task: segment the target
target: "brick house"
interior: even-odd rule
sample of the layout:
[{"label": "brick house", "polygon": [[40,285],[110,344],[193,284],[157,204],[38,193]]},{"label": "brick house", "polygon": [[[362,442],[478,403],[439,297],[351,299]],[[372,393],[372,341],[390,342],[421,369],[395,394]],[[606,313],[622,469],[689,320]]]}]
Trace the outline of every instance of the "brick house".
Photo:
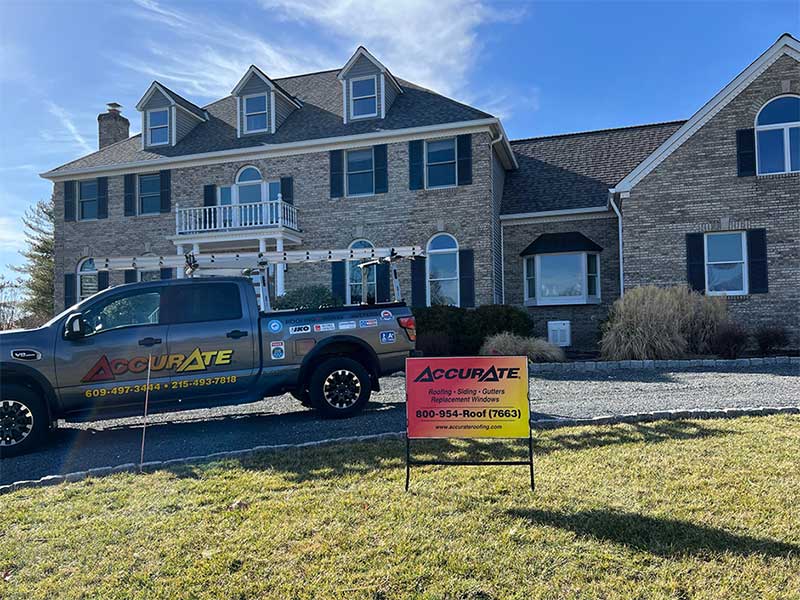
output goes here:
[{"label": "brick house", "polygon": [[[780,321],[800,337],[800,64],[800,42],[787,33],[687,121],[509,141],[498,118],[399,79],[363,47],[340,69],[274,80],[251,66],[229,96],[201,108],[155,81],[139,102],[143,134],[128,137],[128,122],[115,104],[98,117],[100,150],[43,174],[53,182],[56,211],[56,306],[67,306],[103,287],[139,279],[181,276],[168,270],[120,273],[97,271],[88,257],[266,249],[425,245],[428,257],[401,268],[402,285],[413,305],[442,303],[466,306],[503,302],[528,307],[539,334],[578,349],[593,349],[609,306],[625,288],[650,283],[662,285],[685,283],[706,293],[730,295],[733,314],[748,325]],[[270,274],[277,294],[311,283],[327,285],[345,302],[361,302],[360,270],[335,262],[329,265],[293,265]],[[370,298],[389,298],[388,271],[372,270],[368,274]]]}]

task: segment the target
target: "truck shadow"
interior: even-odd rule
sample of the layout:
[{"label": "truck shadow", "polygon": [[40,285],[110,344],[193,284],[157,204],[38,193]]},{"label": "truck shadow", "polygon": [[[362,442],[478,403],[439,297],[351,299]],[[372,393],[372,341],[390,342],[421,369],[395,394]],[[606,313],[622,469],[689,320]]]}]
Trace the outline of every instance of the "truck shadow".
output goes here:
[{"label": "truck shadow", "polygon": [[507,513],[529,525],[553,527],[574,532],[579,537],[611,542],[631,549],[643,551],[662,557],[732,553],[742,556],[757,555],[785,558],[800,553],[800,546],[767,538],[759,538],[731,533],[722,529],[669,518],[647,516],[640,514],[601,509],[586,510],[570,513],[536,509],[512,509]]}]

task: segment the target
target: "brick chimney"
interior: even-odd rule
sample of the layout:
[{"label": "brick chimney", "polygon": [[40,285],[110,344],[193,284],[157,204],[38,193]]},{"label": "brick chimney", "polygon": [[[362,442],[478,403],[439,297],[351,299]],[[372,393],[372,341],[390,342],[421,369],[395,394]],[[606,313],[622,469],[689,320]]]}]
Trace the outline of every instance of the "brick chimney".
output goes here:
[{"label": "brick chimney", "polygon": [[109,145],[122,140],[128,139],[129,135],[129,120],[120,114],[121,105],[115,102],[107,103],[108,111],[97,116],[98,124],[98,128],[99,148],[102,149]]}]

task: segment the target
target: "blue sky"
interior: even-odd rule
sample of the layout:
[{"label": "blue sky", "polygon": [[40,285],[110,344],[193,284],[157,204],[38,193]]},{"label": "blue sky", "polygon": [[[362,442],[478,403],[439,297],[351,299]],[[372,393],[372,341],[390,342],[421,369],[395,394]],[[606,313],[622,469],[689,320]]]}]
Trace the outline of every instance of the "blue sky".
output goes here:
[{"label": "blue sky", "polygon": [[500,116],[511,138],[516,138],[687,118],[785,32],[800,33],[800,1],[622,2],[495,2],[477,0],[397,1],[380,4],[370,0],[265,0],[249,2],[81,1],[6,0],[0,4],[0,273],[8,273],[5,265],[22,261],[17,252],[23,241],[20,217],[27,206],[50,195],[51,185],[37,174],[97,149],[97,115],[110,100],[120,102],[135,134],[141,128],[135,104],[154,78],[201,105],[228,94],[250,63],[256,64],[272,77],[337,67],[362,43],[398,76],[422,84]]}]

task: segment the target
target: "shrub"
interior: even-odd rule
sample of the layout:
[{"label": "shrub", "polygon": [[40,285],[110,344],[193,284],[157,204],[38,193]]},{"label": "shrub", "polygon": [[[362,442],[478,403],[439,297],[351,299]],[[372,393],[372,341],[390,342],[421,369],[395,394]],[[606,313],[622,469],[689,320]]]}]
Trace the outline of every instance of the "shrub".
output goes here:
[{"label": "shrub", "polygon": [[[460,355],[476,355],[487,336],[506,331],[523,336],[530,335],[533,323],[525,309],[504,305],[486,305],[473,309],[444,306],[421,307],[412,309],[417,321],[418,334],[423,337],[427,332],[447,335],[453,353]],[[418,348],[420,342],[418,337]]]},{"label": "shrub", "polygon": [[274,309],[278,310],[289,309],[312,309],[341,306],[342,302],[337,298],[333,296],[331,292],[327,287],[320,285],[311,285],[297,288],[288,292],[283,296],[279,296],[274,300],[273,305]]},{"label": "shrub", "polygon": [[608,321],[605,326],[600,344],[602,357],[609,360],[638,360],[679,358],[690,352],[708,352],[710,344],[720,325],[727,317],[727,307],[724,298],[703,296],[683,286],[664,288],[653,286],[645,286],[629,290],[611,308]]},{"label": "shrub", "polygon": [[527,356],[531,362],[562,362],[566,359],[563,350],[541,338],[525,337],[508,332],[503,332],[487,337],[480,350],[480,355],[519,356]]},{"label": "shrub", "polygon": [[789,343],[789,339],[787,331],[785,327],[778,325],[766,325],[758,328],[754,333],[754,337],[759,350],[762,354],[766,354],[775,349],[786,347]]},{"label": "shrub", "polygon": [[422,352],[423,356],[429,357],[432,356],[453,356],[453,347],[451,339],[447,333],[439,331],[427,331],[418,333],[416,344],[416,349]]},{"label": "shrub", "polygon": [[712,341],[711,346],[712,351],[719,356],[726,359],[734,359],[740,356],[747,346],[749,337],[745,328],[736,322],[727,321],[719,325]]}]

